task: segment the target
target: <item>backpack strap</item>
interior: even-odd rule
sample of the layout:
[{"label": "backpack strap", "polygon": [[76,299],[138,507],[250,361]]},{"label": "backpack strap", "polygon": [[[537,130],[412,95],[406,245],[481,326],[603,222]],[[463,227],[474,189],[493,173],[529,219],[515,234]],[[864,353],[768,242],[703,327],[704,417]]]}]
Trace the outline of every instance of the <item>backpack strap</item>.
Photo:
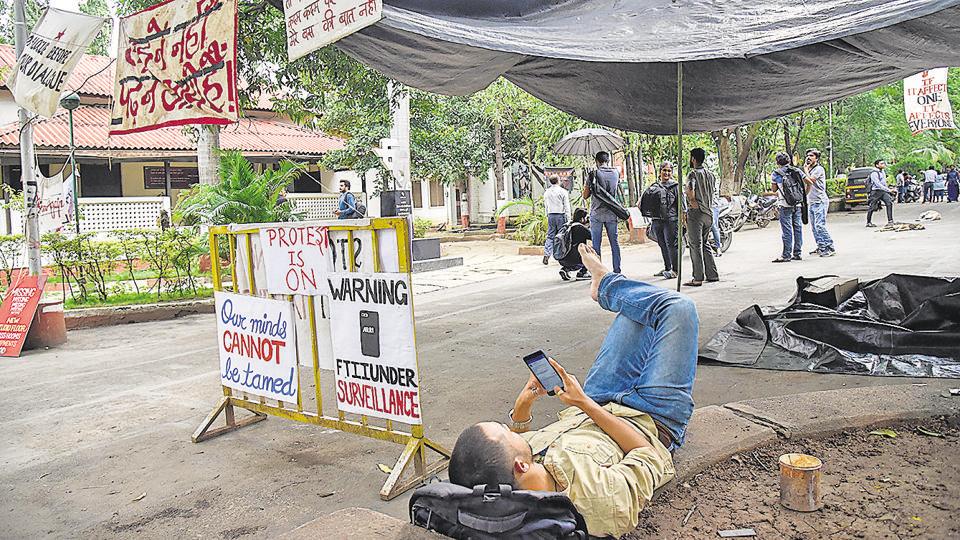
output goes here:
[{"label": "backpack strap", "polygon": [[520,512],[506,516],[494,517],[481,516],[467,512],[462,509],[458,511],[458,522],[462,525],[472,529],[492,534],[502,534],[514,530],[522,525],[526,518],[527,512]]}]

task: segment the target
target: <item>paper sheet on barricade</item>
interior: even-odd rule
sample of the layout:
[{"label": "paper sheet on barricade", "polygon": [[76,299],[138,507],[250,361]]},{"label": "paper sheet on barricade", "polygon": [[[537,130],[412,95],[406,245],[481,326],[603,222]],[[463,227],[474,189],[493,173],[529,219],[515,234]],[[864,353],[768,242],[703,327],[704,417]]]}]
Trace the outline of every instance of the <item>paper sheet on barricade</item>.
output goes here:
[{"label": "paper sheet on barricade", "polygon": [[[293,301],[299,363],[311,367],[313,363],[310,327],[308,297],[313,295],[320,369],[333,370],[334,366],[330,328],[330,299],[328,286],[321,279],[332,271],[349,271],[349,234],[345,231],[329,231],[328,226],[342,223],[322,222],[275,224],[261,227],[260,232],[252,235],[251,241],[254,275],[257,290],[253,294],[261,296],[294,294]],[[390,272],[399,271],[399,258],[395,229],[382,229],[377,232],[380,269]],[[353,232],[353,247],[357,271],[372,270],[374,266],[374,254],[371,230],[358,230]],[[241,293],[251,294],[249,285],[246,244],[243,236],[239,236],[236,250],[237,282]],[[249,226],[238,225],[231,228],[236,231],[247,230]],[[326,245],[322,250],[317,244],[324,241]],[[275,285],[274,289],[269,286],[271,280]]]},{"label": "paper sheet on barricade", "polygon": [[339,410],[412,424],[421,424],[418,370],[413,324],[412,293],[409,275],[400,273],[350,273],[329,273],[325,279],[331,293],[331,329],[335,366],[337,404]]}]

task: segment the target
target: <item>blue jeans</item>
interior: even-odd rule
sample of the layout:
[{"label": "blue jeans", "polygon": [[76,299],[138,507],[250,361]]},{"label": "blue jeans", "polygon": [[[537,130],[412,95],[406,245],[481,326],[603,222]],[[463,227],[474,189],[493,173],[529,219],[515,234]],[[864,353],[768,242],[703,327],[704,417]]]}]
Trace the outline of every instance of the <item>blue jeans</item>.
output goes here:
[{"label": "blue jeans", "polygon": [[593,247],[599,256],[601,251],[602,233],[605,228],[611,247],[613,272],[617,273],[621,273],[621,258],[620,249],[618,241],[618,224],[616,220],[610,221],[596,221],[591,218],[590,226]]},{"label": "blue jeans", "polygon": [[791,258],[791,256],[800,257],[802,249],[802,208],[798,206],[793,208],[787,207],[779,207],[779,219],[781,227],[783,247],[782,258],[787,259]]},{"label": "blue jeans", "polygon": [[677,242],[678,224],[677,220],[673,220],[653,219],[650,226],[656,237],[661,250],[661,254],[664,262],[664,269],[668,271],[675,271],[678,269],[677,260]]},{"label": "blue jeans", "polygon": [[713,209],[712,233],[714,240],[714,245],[718,253],[721,245],[721,237],[719,227],[719,207],[715,205]]},{"label": "blue jeans", "polygon": [[814,238],[820,251],[830,251],[834,250],[832,238],[826,228],[826,223],[828,203],[818,202],[809,204],[809,220],[811,224]]},{"label": "blue jeans", "polygon": [[602,308],[618,313],[584,382],[584,392],[600,404],[615,402],[646,413],[666,428],[675,442],[674,448],[683,444],[686,428],[694,408],[692,392],[697,360],[699,319],[694,302],[685,295],[645,283],[630,280],[619,274],[610,273],[603,277],[599,287],[599,303]]},{"label": "blue jeans", "polygon": [[551,213],[547,215],[547,220],[548,226],[544,248],[544,256],[553,257],[553,247],[556,236],[560,229],[567,221],[566,215],[562,213]]}]

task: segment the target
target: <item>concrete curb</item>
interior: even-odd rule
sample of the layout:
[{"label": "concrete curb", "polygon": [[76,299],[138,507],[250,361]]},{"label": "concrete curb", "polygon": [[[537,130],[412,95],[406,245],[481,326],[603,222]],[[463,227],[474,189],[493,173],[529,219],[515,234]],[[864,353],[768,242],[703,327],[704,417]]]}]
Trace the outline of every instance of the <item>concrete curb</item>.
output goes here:
[{"label": "concrete curb", "polygon": [[[673,455],[677,473],[675,481],[657,491],[659,495],[708,468],[729,459],[732,455],[779,441],[797,437],[816,438],[847,430],[868,428],[881,424],[960,414],[960,397],[943,397],[935,386],[910,384],[833,390],[741,401],[719,406],[708,406],[696,409],[689,423],[685,445]],[[286,540],[299,540],[303,538],[363,538],[370,537],[427,540],[440,538],[435,534],[413,527],[404,521],[367,509],[349,508],[310,522],[282,537]]]},{"label": "concrete curb", "polygon": [[214,313],[214,298],[205,299],[140,305],[77,309],[65,311],[65,321],[67,330],[71,330],[123,324],[168,320],[190,315]]}]

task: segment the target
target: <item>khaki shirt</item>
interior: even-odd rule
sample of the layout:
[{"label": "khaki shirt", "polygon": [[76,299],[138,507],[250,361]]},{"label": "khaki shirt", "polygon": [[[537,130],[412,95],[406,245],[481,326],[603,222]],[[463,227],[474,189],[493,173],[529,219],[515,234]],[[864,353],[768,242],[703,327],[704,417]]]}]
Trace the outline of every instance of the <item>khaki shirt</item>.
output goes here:
[{"label": "khaki shirt", "polygon": [[567,495],[584,518],[590,535],[597,536],[612,535],[618,537],[636,529],[640,511],[651,498],[655,490],[674,478],[675,470],[670,453],[657,438],[657,429],[648,414],[614,403],[609,403],[603,407],[616,416],[627,420],[646,436],[653,446],[637,448],[627,454],[580,409],[572,406],[560,412],[558,421],[539,430],[520,434],[531,446],[535,459],[543,465],[556,481],[558,490]]}]

